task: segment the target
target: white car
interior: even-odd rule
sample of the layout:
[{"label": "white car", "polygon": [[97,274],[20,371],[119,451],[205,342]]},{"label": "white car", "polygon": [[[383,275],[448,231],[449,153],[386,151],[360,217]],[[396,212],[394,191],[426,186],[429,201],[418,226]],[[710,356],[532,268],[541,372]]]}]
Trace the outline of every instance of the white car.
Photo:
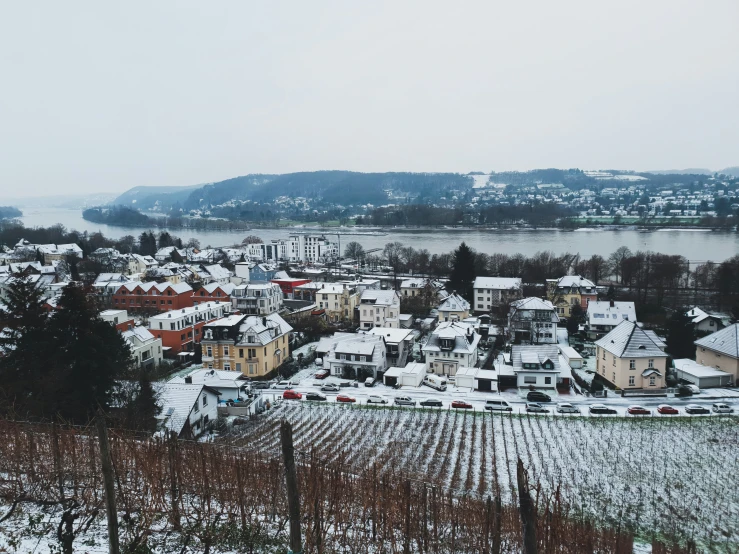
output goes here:
[{"label": "white car", "polygon": [[690,390],[692,394],[699,394],[701,393],[701,389],[696,385],[692,384],[687,384],[686,387]]},{"label": "white car", "polygon": [[367,404],[387,404],[387,400],[383,397],[379,395],[370,395],[367,400]]},{"label": "white car", "polygon": [[557,413],[563,413],[580,414],[581,412],[579,408],[570,403],[559,403],[556,407]]},{"label": "white car", "polygon": [[294,384],[290,381],[278,381],[280,382],[273,383],[271,386],[272,389],[283,390],[289,390],[293,388]]},{"label": "white car", "polygon": [[725,414],[729,414],[733,413],[733,409],[727,404],[723,403],[716,403],[712,405],[712,410],[714,413]]}]

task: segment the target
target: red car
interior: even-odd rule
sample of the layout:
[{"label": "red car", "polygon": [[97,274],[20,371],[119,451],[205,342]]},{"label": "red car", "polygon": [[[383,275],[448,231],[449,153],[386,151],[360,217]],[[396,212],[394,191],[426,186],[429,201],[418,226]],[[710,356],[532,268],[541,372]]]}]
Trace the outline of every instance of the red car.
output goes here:
[{"label": "red car", "polygon": [[462,400],[453,400],[451,404],[451,408],[460,409],[472,409],[472,405]]},{"label": "red car", "polygon": [[627,410],[628,414],[633,415],[651,415],[651,411],[641,406],[635,405],[634,406],[630,406]]},{"label": "red car", "polygon": [[320,369],[322,370],[318,370],[315,374],[315,378],[318,379],[324,379],[328,377],[329,375],[329,371],[324,369]]},{"label": "red car", "polygon": [[337,402],[348,403],[352,403],[356,402],[356,399],[350,396],[344,394],[341,394],[337,395],[336,400]]},{"label": "red car", "polygon": [[294,399],[298,400],[302,399],[302,394],[296,391],[289,389],[291,390],[285,390],[283,394],[283,399]]},{"label": "red car", "polygon": [[657,410],[659,414],[668,415],[675,415],[679,413],[679,411],[675,408],[669,405],[664,404],[659,406],[658,405]]}]

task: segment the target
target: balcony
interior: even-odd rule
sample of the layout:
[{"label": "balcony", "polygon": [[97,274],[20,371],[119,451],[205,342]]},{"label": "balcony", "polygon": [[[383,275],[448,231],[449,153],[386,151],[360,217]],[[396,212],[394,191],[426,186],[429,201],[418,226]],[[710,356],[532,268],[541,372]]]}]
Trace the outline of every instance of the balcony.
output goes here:
[{"label": "balcony", "polygon": [[202,354],[202,361],[205,362],[212,362],[214,361],[214,357],[211,355]]}]

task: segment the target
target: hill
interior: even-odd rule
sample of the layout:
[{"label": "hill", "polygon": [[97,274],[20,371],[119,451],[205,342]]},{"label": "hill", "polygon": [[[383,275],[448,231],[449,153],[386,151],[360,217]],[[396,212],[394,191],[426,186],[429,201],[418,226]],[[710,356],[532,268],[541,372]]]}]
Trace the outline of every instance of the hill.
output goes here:
[{"label": "hill", "polygon": [[739,177],[739,166],[731,166],[718,171],[718,173],[726,175],[730,175],[734,177]]},{"label": "hill", "polygon": [[671,175],[711,175],[714,173],[712,170],[705,168],[688,168],[684,169],[679,169],[657,170],[651,170],[645,173]]},{"label": "hill", "polygon": [[134,187],[125,192],[113,200],[110,204],[128,206],[134,206],[140,209],[150,209],[158,202],[163,203],[170,203],[184,200],[192,191],[206,186],[201,184],[200,185],[178,186],[140,186]]}]

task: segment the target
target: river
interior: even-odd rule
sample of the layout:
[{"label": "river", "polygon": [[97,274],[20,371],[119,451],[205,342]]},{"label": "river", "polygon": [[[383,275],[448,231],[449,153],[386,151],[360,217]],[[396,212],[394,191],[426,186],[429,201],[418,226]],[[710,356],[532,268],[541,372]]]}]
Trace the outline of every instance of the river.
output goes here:
[{"label": "river", "polygon": [[[340,240],[342,248],[350,241],[358,241],[366,250],[383,247],[388,242],[398,241],[416,248],[426,248],[433,254],[450,252],[463,241],[478,251],[488,253],[522,254],[529,256],[539,251],[548,250],[558,254],[567,252],[578,253],[583,257],[599,254],[607,256],[621,246],[626,246],[633,251],[649,250],[665,254],[681,254],[694,263],[710,260],[719,262],[739,253],[739,233],[696,229],[670,229],[642,232],[631,229],[608,230],[582,229],[575,231],[513,229],[505,230],[389,230],[383,235],[341,234]],[[94,232],[99,231],[109,238],[119,238],[125,235],[139,236],[143,228],[111,226],[84,221],[79,210],[51,208],[21,207],[24,214],[21,219],[26,227],[47,226],[60,223],[70,230]],[[266,242],[272,239],[286,238],[291,231],[286,229],[256,229],[252,231],[206,231],[182,229],[168,230],[183,239],[197,238],[203,246],[227,246],[239,243],[244,236],[251,234],[259,236]],[[336,232],[327,232],[326,235],[336,237]]]}]

